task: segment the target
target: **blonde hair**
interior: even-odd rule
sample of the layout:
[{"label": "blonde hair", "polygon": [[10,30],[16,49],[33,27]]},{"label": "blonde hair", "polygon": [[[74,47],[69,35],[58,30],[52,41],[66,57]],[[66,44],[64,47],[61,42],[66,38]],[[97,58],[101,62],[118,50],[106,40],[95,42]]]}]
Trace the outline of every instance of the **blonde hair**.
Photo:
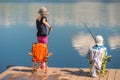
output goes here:
[{"label": "blonde hair", "polygon": [[100,46],[104,45],[104,40],[102,36],[101,35],[97,35],[95,40],[97,45]]},{"label": "blonde hair", "polygon": [[41,14],[39,15],[45,15],[49,14],[47,8],[45,7],[41,7],[38,12],[39,13]]}]

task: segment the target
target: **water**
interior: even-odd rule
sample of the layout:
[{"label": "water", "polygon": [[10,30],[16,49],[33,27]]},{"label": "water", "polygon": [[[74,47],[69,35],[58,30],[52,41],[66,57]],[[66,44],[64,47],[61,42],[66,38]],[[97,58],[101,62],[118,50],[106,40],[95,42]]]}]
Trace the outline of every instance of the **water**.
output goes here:
[{"label": "water", "polygon": [[52,3],[48,2],[50,3],[1,3],[0,6],[0,72],[4,71],[8,65],[25,66],[31,66],[31,58],[28,54],[31,50],[31,46],[33,42],[37,42],[36,37],[36,32],[35,21],[38,15],[37,11],[38,11],[41,6],[46,6],[51,14],[49,15],[48,16],[48,21],[53,27],[53,29],[49,36],[49,52],[53,52],[53,56],[49,59],[49,66],[52,67],[75,67],[88,68],[89,66],[88,60],[83,55],[87,52],[88,48],[94,44],[94,42],[89,32],[82,23],[86,24],[93,34],[95,36],[99,34],[103,36],[105,40],[105,45],[108,49],[109,55],[112,55],[111,62],[106,66],[109,68],[116,68],[120,69],[120,64],[118,61],[120,57],[120,22],[119,24],[120,18],[120,3],[113,3],[87,2],[67,3],[60,3],[54,2],[56,3]]}]

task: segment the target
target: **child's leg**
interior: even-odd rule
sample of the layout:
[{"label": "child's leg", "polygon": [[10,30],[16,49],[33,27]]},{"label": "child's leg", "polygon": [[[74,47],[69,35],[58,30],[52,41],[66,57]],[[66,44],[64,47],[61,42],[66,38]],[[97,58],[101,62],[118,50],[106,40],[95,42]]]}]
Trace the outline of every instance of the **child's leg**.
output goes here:
[{"label": "child's leg", "polygon": [[92,63],[91,59],[89,63],[90,65],[90,76],[92,76]]},{"label": "child's leg", "polygon": [[94,63],[92,65],[92,77],[96,78],[97,77],[96,72],[96,67]]},{"label": "child's leg", "polygon": [[44,62],[42,65],[42,70],[43,68],[46,74],[48,70],[48,66],[47,62]]}]

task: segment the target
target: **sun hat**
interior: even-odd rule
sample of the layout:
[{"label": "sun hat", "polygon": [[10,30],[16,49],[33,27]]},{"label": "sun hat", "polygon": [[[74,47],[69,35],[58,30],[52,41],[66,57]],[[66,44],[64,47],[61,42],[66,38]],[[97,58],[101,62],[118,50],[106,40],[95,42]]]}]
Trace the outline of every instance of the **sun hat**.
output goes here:
[{"label": "sun hat", "polygon": [[46,7],[41,7],[38,12],[38,13],[43,14],[50,14],[47,9]]},{"label": "sun hat", "polygon": [[104,40],[102,36],[101,35],[97,35],[95,40],[97,45],[99,46],[103,46],[104,44]]}]

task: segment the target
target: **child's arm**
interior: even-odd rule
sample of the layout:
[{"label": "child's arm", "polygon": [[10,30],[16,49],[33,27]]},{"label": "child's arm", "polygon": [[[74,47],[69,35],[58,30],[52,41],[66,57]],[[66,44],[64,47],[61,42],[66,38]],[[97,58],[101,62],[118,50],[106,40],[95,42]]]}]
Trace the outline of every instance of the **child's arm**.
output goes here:
[{"label": "child's arm", "polygon": [[43,22],[48,28],[49,29],[48,34],[49,36],[49,34],[52,29],[52,27],[47,23],[46,19],[43,19]]},{"label": "child's arm", "polygon": [[47,19],[43,19],[43,23],[50,29],[51,27],[46,20]]}]

